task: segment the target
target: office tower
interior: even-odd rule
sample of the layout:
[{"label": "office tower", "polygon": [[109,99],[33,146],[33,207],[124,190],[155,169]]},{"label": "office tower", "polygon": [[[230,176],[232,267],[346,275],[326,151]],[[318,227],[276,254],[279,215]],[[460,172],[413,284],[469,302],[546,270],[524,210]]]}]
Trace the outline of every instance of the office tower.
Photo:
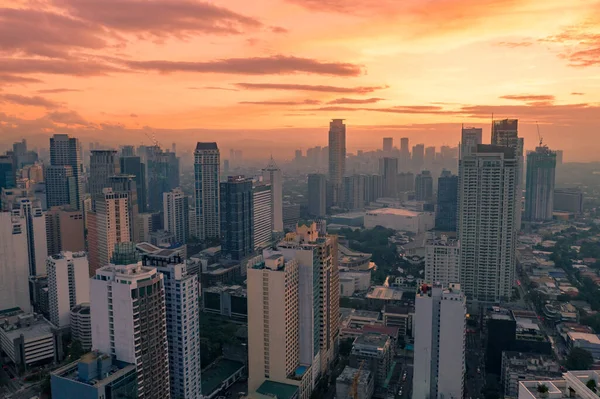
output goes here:
[{"label": "office tower", "polygon": [[220,183],[221,200],[220,204],[221,230],[221,247],[223,252],[235,260],[240,260],[252,253],[254,249],[254,218],[253,199],[252,180],[243,176],[229,176],[227,182]]},{"label": "office tower", "polygon": [[48,287],[50,320],[56,327],[61,328],[69,327],[70,322],[70,312],[77,304],[90,302],[89,267],[88,260],[85,252],[63,252],[58,254],[48,257],[47,262]]},{"label": "office tower", "polygon": [[478,146],[476,145],[482,144],[482,128],[467,127],[466,129],[463,125],[461,132],[460,157],[470,155],[473,150]]},{"label": "office tower", "polygon": [[332,205],[337,206],[342,205],[343,197],[343,178],[345,174],[346,150],[346,127],[342,119],[334,119],[330,122],[329,137],[329,184],[331,185],[332,201]]},{"label": "office tower", "polygon": [[[69,201],[70,204],[75,204],[77,210],[83,210],[84,193],[85,195],[83,180],[83,164],[80,144],[78,138],[72,138],[65,134],[55,134],[50,140],[50,166],[71,166],[72,178],[69,185],[72,186],[68,191],[74,194],[74,198]],[[64,203],[50,203],[49,200],[48,206],[55,206],[64,205]],[[47,179],[47,186],[50,184]]]},{"label": "office tower", "polygon": [[187,273],[185,261],[178,255],[163,256],[159,254],[143,256],[141,265],[154,268],[163,275],[165,294],[166,321],[169,359],[169,367],[171,398],[194,399],[201,399],[200,362],[199,310],[199,291],[198,276]]},{"label": "office tower", "polygon": [[424,163],[429,167],[430,167],[434,164],[436,155],[436,147],[434,146],[429,146],[425,148],[424,159]]},{"label": "office tower", "polygon": [[[91,318],[90,311],[90,303],[80,303],[70,310],[70,323],[71,339],[80,343],[83,350],[87,352],[91,350],[92,346]],[[89,297],[89,276],[86,268],[86,280],[88,292]]]},{"label": "office tower", "polygon": [[272,157],[271,156],[269,163],[262,171],[265,182],[271,183],[273,211],[273,226],[272,230],[277,231],[283,231],[283,196],[282,192],[283,182],[282,173]]},{"label": "office tower", "polygon": [[87,213],[88,229],[88,236],[90,277],[94,275],[97,269],[107,265],[112,257],[116,243],[131,242],[130,230],[129,223],[130,223],[129,208],[129,195],[123,192],[119,193],[114,192],[111,188],[104,188],[102,196],[97,196],[96,203],[96,211]]},{"label": "office tower", "polygon": [[22,218],[25,224],[27,237],[27,247],[29,266],[29,276],[46,275],[46,259],[48,255],[47,239],[46,220],[45,215],[38,203],[33,202],[27,198],[20,198],[13,206],[12,211],[14,218]]},{"label": "office tower", "polygon": [[420,356],[415,356],[413,378],[413,398],[463,398],[463,390],[465,374],[465,340],[466,318],[466,301],[459,284],[450,284],[446,289],[438,284],[431,286],[425,285],[420,288],[415,299],[415,312],[413,326],[415,333],[415,339],[414,350]]},{"label": "office tower", "polygon": [[379,160],[379,174],[383,176],[383,197],[389,197],[396,198],[398,193],[397,187],[398,173],[398,159],[396,158],[385,157]]},{"label": "office tower", "polygon": [[418,201],[432,201],[433,197],[433,178],[430,171],[424,170],[416,176],[415,181],[415,199]]},{"label": "office tower", "polygon": [[255,183],[253,189],[253,212],[254,216],[253,220],[254,240],[254,250],[268,246],[272,239],[272,219],[273,215],[272,208],[272,201],[271,184],[267,183]]},{"label": "office tower", "polygon": [[134,157],[135,155],[135,150],[134,146],[130,145],[126,145],[121,147],[121,158],[128,157]]},{"label": "office tower", "polygon": [[146,181],[146,165],[140,161],[142,159],[138,156],[123,156],[119,159],[120,163],[120,169],[122,174],[131,175],[135,176],[136,187],[138,202],[138,209],[140,213],[146,212],[148,207],[147,200],[147,190],[148,192]]},{"label": "office tower", "polygon": [[296,151],[295,149],[295,155],[294,160],[297,162],[301,162],[303,157],[302,151],[301,149],[297,149]]},{"label": "office tower", "polygon": [[382,148],[384,153],[391,153],[391,152],[393,148],[393,138],[388,137],[384,137],[386,138],[383,138],[383,146]]},{"label": "office tower", "polygon": [[379,175],[365,175],[365,193],[364,195],[365,203],[368,204],[374,201],[379,198],[383,197],[383,176]]},{"label": "office tower", "polygon": [[223,172],[225,176],[229,176],[230,168],[230,161],[226,159],[227,160],[223,160]]},{"label": "office tower", "polygon": [[528,221],[545,221],[552,220],[553,216],[553,212],[556,163],[556,153],[549,150],[547,146],[538,146],[534,152],[530,152],[527,156],[527,169],[525,205],[525,211],[524,218]]},{"label": "office tower", "polygon": [[410,192],[415,190],[415,177],[413,173],[411,172],[403,172],[398,175],[398,191],[401,192]]},{"label": "office tower", "polygon": [[189,198],[179,187],[169,192],[163,194],[163,205],[164,209],[163,214],[163,225],[165,230],[175,235],[176,242],[182,244],[186,244],[190,237],[189,214]]},{"label": "office tower", "polygon": [[47,207],[68,206],[74,209],[80,210],[84,209],[80,206],[78,206],[77,185],[76,177],[71,166],[66,165],[60,166],[55,166],[51,165],[45,167],[44,176],[45,174],[47,205]]},{"label": "office tower", "polygon": [[459,180],[458,176],[452,174],[450,171],[444,170],[438,180],[437,203],[435,225],[436,223],[436,230],[450,232],[454,232],[457,230],[458,208],[458,192]]},{"label": "office tower", "polygon": [[579,215],[583,214],[583,206],[584,198],[583,193],[580,189],[570,188],[565,189],[555,189],[554,194],[554,210],[574,213],[575,215]]},{"label": "office tower", "polygon": [[5,188],[9,189],[16,187],[16,167],[15,160],[14,156],[8,155],[0,155],[0,189]]},{"label": "office tower", "polygon": [[425,149],[424,144],[418,144],[414,146],[413,145],[412,154],[412,167],[413,171],[418,172],[420,172],[424,165],[425,157]]},{"label": "office tower", "polygon": [[458,228],[461,247],[461,286],[468,299],[477,301],[496,302],[510,300],[515,274],[515,259],[517,228],[517,219],[516,210],[518,162],[513,148],[491,145],[478,145],[470,155],[464,155],[460,161],[459,193],[459,211]]},{"label": "office tower", "polygon": [[403,155],[410,155],[409,142],[409,138],[404,137],[400,139],[400,153]]},{"label": "office tower", "polygon": [[83,211],[72,209],[64,209],[60,207],[54,207],[46,212],[46,231],[48,255],[60,254],[62,252],[79,252],[85,250],[84,227]]},{"label": "office tower", "polygon": [[220,188],[219,184],[220,168],[220,153],[216,143],[204,143],[198,142],[194,153],[195,159],[194,167],[195,173],[195,197],[196,225],[197,231],[195,235],[198,239],[203,240],[218,238],[220,237]]},{"label": "office tower", "polygon": [[26,179],[33,183],[40,183],[44,182],[44,168],[42,163],[37,162],[37,163],[30,165],[24,166],[21,170],[21,178]]},{"label": "office tower", "polygon": [[318,217],[324,217],[326,214],[326,197],[327,185],[326,176],[322,174],[308,174],[308,212],[311,216]]},{"label": "office tower", "polygon": [[97,269],[90,283],[92,334],[93,349],[113,356],[119,361],[135,364],[138,375],[138,398],[143,399],[155,399],[170,398],[170,381],[166,318],[164,276],[153,267],[145,266],[133,259],[128,260],[126,256],[119,256],[119,261]]},{"label": "office tower", "polygon": [[287,201],[283,203],[283,222],[285,230],[293,230],[296,226],[300,219],[300,204]]},{"label": "office tower", "polygon": [[[154,224],[153,220],[155,215],[151,213],[140,213],[137,218],[136,225],[136,231],[138,235],[133,241],[137,243],[146,242],[150,242],[150,233],[151,233],[159,229],[154,228]],[[190,215],[190,232],[194,231],[193,230],[191,225],[192,221],[192,215]]]},{"label": "office tower", "polygon": [[357,210],[364,209],[365,205],[365,176],[356,174],[355,175],[349,176],[344,177],[344,207],[349,210]]},{"label": "office tower", "polygon": [[153,212],[160,212],[163,208],[163,193],[168,192],[180,186],[180,170],[179,159],[176,154],[168,151],[164,151],[157,145],[151,147],[147,147],[145,159],[141,159],[146,165],[146,174],[148,211]]},{"label": "office tower", "polygon": [[27,247],[27,241],[28,233],[26,220],[20,216],[16,217],[10,212],[0,212],[0,277],[0,310],[4,310],[18,307],[27,313],[31,311],[30,295],[28,282],[29,280],[29,253]]},{"label": "office tower", "polygon": [[120,165],[116,150],[91,150],[90,164],[89,191],[94,201],[96,195],[101,195],[104,188],[111,187],[109,180],[110,177],[120,173]]},{"label": "office tower", "polygon": [[131,175],[120,174],[112,176],[108,179],[109,187],[112,188],[113,192],[118,194],[127,195],[127,212],[129,219],[128,225],[130,231],[129,236],[131,241],[139,235],[137,231],[137,221],[139,213],[137,191],[137,185],[135,180],[135,176]]},{"label": "office tower", "polygon": [[563,150],[556,150],[556,161],[557,165],[562,165],[563,163],[563,158],[564,154]]},{"label": "office tower", "polygon": [[298,262],[294,260],[285,261],[282,254],[273,253],[249,266],[247,274],[248,296],[248,369],[249,373],[248,386],[249,393],[260,392],[264,383],[279,383],[291,390],[295,387],[300,391],[295,397],[303,399],[310,397],[312,382],[312,372],[309,365],[303,366],[300,361],[299,329],[300,327],[298,287],[299,281]]},{"label": "office tower", "polygon": [[450,239],[445,234],[438,238],[432,238],[427,240],[425,244],[425,270],[424,279],[427,284],[439,283],[443,286],[447,286],[451,283],[460,280],[460,243],[455,239]]}]

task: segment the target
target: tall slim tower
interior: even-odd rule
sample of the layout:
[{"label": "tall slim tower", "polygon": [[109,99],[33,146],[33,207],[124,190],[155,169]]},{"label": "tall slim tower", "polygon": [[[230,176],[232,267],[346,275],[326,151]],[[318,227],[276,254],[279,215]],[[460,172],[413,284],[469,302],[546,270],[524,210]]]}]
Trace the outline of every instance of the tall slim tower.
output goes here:
[{"label": "tall slim tower", "polygon": [[330,122],[329,139],[329,184],[331,185],[332,203],[335,206],[341,206],[344,199],[343,196],[343,178],[345,174],[346,150],[346,126],[343,119],[334,119]]},{"label": "tall slim tower", "polygon": [[414,171],[416,172],[420,172],[424,165],[425,159],[425,149],[424,144],[418,144],[414,146],[413,145],[412,154],[412,166]]},{"label": "tall slim tower", "polygon": [[48,291],[48,301],[50,316],[50,320],[56,327],[63,328],[69,326],[70,322],[70,312],[77,304],[89,302],[90,298],[89,268],[87,256],[85,252],[64,252],[52,256],[47,259]]},{"label": "tall slim tower", "polygon": [[271,183],[271,187],[273,211],[273,231],[283,231],[283,199],[282,188],[283,182],[282,173],[272,157],[271,156],[269,163],[263,170],[263,176],[265,181]]},{"label": "tall slim tower", "polygon": [[135,176],[134,180],[136,183],[138,202],[138,208],[140,213],[146,212],[148,204],[147,201],[146,166],[141,160],[140,156],[122,156],[120,159],[120,167],[121,173]]},{"label": "tall slim tower", "polygon": [[409,138],[404,137],[400,139],[400,159],[399,157],[400,166],[401,170],[407,170],[410,162],[411,157],[409,143]]},{"label": "tall slim tower", "polygon": [[416,176],[415,181],[415,199],[418,201],[431,201],[433,198],[433,178],[430,171],[424,170]]},{"label": "tall slim tower", "polygon": [[324,217],[326,214],[326,195],[327,185],[326,176],[322,174],[308,174],[308,210],[309,214],[315,217]]},{"label": "tall slim tower", "polygon": [[272,195],[271,191],[272,187],[270,183],[255,183],[253,189],[253,212],[254,216],[253,220],[254,238],[254,248],[255,250],[266,247],[272,240],[272,220],[273,214]]},{"label": "tall slim tower", "polygon": [[28,313],[31,309],[29,289],[29,256],[27,240],[28,233],[26,220],[21,215],[17,215],[13,212],[0,212],[0,277],[0,310],[8,309],[18,307]]},{"label": "tall slim tower", "polygon": [[458,229],[461,248],[461,286],[468,299],[486,302],[498,302],[510,299],[515,275],[516,258],[517,218],[518,159],[513,148],[493,145],[478,145],[470,155],[464,155],[460,161],[459,193],[460,191]]},{"label": "tall slim tower", "polygon": [[[73,194],[75,198],[71,199],[69,203],[76,205],[76,209],[83,211],[84,190],[83,179],[83,168],[81,148],[80,144],[77,138],[72,138],[65,134],[55,134],[50,140],[50,166],[70,166],[72,178],[72,187],[68,190]],[[48,206],[61,205],[65,204],[49,204]]]},{"label": "tall slim tower", "polygon": [[220,189],[219,185],[220,167],[220,153],[216,142],[198,142],[195,151],[195,189],[196,237],[202,240],[220,238]]},{"label": "tall slim tower", "polygon": [[396,198],[398,194],[398,158],[385,157],[379,160],[379,173],[383,178],[383,194],[385,197]]},{"label": "tall slim tower", "polygon": [[382,146],[383,152],[390,154],[393,148],[393,138],[389,137],[384,137],[383,140],[383,148]]},{"label": "tall slim tower", "polygon": [[460,154],[461,158],[464,155],[469,155],[472,151],[477,145],[482,144],[482,140],[483,134],[481,128],[467,127],[466,129],[463,125],[461,132]]},{"label": "tall slim tower", "polygon": [[436,215],[436,230],[448,232],[454,232],[457,230],[458,208],[458,192],[459,180],[458,176],[452,174],[450,171],[444,170],[438,180],[437,202]]},{"label": "tall slim tower", "polygon": [[190,235],[189,216],[189,199],[179,187],[169,192],[163,194],[163,225],[165,230],[175,235],[175,239],[178,243],[183,244],[187,243]]},{"label": "tall slim tower", "polygon": [[527,156],[527,168],[525,212],[525,220],[530,221],[545,221],[552,220],[553,214],[556,161],[556,153],[549,150],[547,146],[539,146],[534,152],[530,152]]},{"label": "tall slim tower", "polygon": [[137,186],[134,175],[117,174],[119,175],[110,176],[108,180],[109,186],[115,193],[127,195],[127,201],[129,221],[128,225],[129,225],[130,234],[129,236],[131,241],[135,241],[135,237],[139,237],[137,221],[138,221],[139,209],[138,203]]},{"label": "tall slim tower", "polygon": [[221,223],[221,245],[223,253],[230,255],[233,260],[240,260],[252,253],[254,249],[254,217],[252,180],[243,176],[229,176],[227,182],[220,182],[221,199],[220,209]]},{"label": "tall slim tower", "polygon": [[120,166],[118,156],[116,150],[92,150],[90,158],[90,166],[89,189],[91,195],[94,200],[96,195],[101,195],[104,188],[111,187],[109,178],[120,173]]}]

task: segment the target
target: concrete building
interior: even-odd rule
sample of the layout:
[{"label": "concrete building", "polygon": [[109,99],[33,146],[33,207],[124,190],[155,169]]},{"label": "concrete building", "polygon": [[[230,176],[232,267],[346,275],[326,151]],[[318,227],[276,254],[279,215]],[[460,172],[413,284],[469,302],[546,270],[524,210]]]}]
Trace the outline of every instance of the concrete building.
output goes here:
[{"label": "concrete building", "polygon": [[66,209],[59,207],[54,207],[46,212],[46,230],[48,254],[51,255],[58,254],[62,252],[79,252],[85,250],[84,229],[84,222],[83,211],[72,209]]},{"label": "concrete building", "polygon": [[375,387],[375,396],[382,397],[381,393],[392,364],[393,358],[393,350],[390,337],[384,334],[374,333],[365,333],[355,339],[350,353],[349,362],[350,367],[358,369],[363,363],[363,369],[371,372]]},{"label": "concrete building", "polygon": [[97,352],[91,352],[86,354],[79,359],[56,370],[51,373],[51,380],[52,398],[57,399],[112,399],[137,397],[137,375],[135,365],[127,363],[120,362],[108,355]]},{"label": "concrete building", "polygon": [[414,307],[403,305],[398,306],[390,305],[385,305],[383,312],[383,322],[386,327],[394,327],[398,328],[398,334],[401,336],[410,336],[413,328]]},{"label": "concrete building", "polygon": [[[563,374],[562,378],[558,379],[544,380],[528,380],[519,382],[518,399],[535,399],[543,397],[549,399],[561,399],[565,398],[584,399],[595,399],[598,397],[597,393],[588,387],[589,380],[593,381],[596,386],[600,385],[600,373],[595,370],[588,370],[586,371],[570,371]],[[542,394],[537,390],[541,386],[547,387],[547,392]]]},{"label": "concrete building", "polygon": [[532,222],[548,221],[553,219],[554,201],[555,173],[556,169],[556,153],[549,150],[547,146],[540,146],[533,152],[528,153],[527,158],[525,209],[524,220]]},{"label": "concrete building", "polygon": [[351,210],[357,210],[364,209],[365,205],[365,186],[366,180],[364,175],[355,174],[351,176],[345,176],[343,185],[344,193],[344,198],[343,202],[346,209]]},{"label": "concrete building", "polygon": [[414,350],[415,355],[413,381],[413,398],[463,398],[463,390],[465,374],[465,341],[466,319],[466,301],[459,284],[450,284],[445,290],[439,285],[430,286],[426,285],[422,286],[417,293],[415,301],[414,332],[415,339]]},{"label": "concrete building", "polygon": [[325,175],[321,174],[308,174],[308,211],[311,216],[318,217],[324,217],[326,214],[326,202],[327,180]]},{"label": "concrete building", "polygon": [[[151,213],[139,213],[137,217],[136,224],[137,222],[136,231],[138,235],[136,238],[135,236],[133,241],[138,243],[143,242],[150,242],[150,234],[156,230],[158,230],[154,225],[155,214]],[[190,227],[190,232],[196,231],[194,230]],[[190,223],[191,225],[191,218]]]},{"label": "concrete building", "polygon": [[72,308],[70,314],[70,322],[71,340],[80,342],[83,350],[87,351],[91,350],[92,346],[91,314],[89,303],[81,303]]},{"label": "concrete building", "polygon": [[[336,380],[336,396],[340,398],[370,399],[373,395],[374,389],[374,380],[372,377],[372,373],[368,370],[361,370],[348,366],[347,365]],[[353,393],[355,381],[357,381],[356,388],[356,395]]]},{"label": "concrete building", "polygon": [[248,316],[247,290],[239,285],[230,286],[226,285],[218,285],[202,289],[202,296],[203,312],[217,314],[237,320],[246,321]]},{"label": "concrete building", "polygon": [[78,188],[76,177],[71,166],[67,165],[46,165],[44,171],[44,175],[46,186],[47,207],[64,206],[68,206],[74,209],[83,210],[83,204],[77,209],[78,199],[76,189]]},{"label": "concrete building", "polygon": [[254,250],[258,250],[267,246],[272,242],[272,231],[273,223],[272,219],[273,215],[272,192],[271,191],[272,187],[270,183],[264,184],[257,184],[255,183],[253,187],[253,214]]},{"label": "concrete building", "polygon": [[460,243],[455,239],[450,239],[443,234],[441,238],[427,239],[425,247],[425,267],[424,279],[427,284],[439,283],[446,288],[452,282],[460,281]]},{"label": "concrete building", "polygon": [[213,142],[206,143],[198,142],[196,148],[194,155],[195,159],[194,165],[195,175],[195,199],[196,225],[197,231],[194,236],[201,240],[220,238],[220,189],[219,185],[220,169],[220,153],[217,144]]},{"label": "concrete building", "polygon": [[470,155],[476,149],[477,145],[483,144],[482,137],[482,128],[466,127],[465,129],[464,125],[461,130],[460,156],[460,158]]},{"label": "concrete building", "polygon": [[468,299],[487,302],[496,302],[510,299],[515,278],[516,256],[516,241],[519,224],[517,201],[519,164],[513,148],[490,145],[478,145],[470,155],[463,156],[459,163],[461,175],[459,179],[459,215],[458,228],[461,247],[461,287]]},{"label": "concrete building", "polygon": [[420,172],[423,168],[424,164],[425,149],[424,144],[418,144],[412,147],[412,170],[416,172]]},{"label": "concrete building", "polygon": [[424,170],[415,177],[415,197],[416,201],[428,201],[428,202],[433,200],[433,178],[430,171]]},{"label": "concrete building", "polygon": [[458,196],[459,180],[457,176],[446,170],[443,170],[438,180],[437,202],[435,224],[436,230],[446,232],[454,232],[457,230],[458,210]]},{"label": "concrete building", "polygon": [[283,180],[282,173],[272,157],[266,167],[262,170],[264,181],[271,184],[271,188],[273,212],[272,220],[273,224],[272,230],[280,232],[284,230],[283,213],[283,195],[282,191],[283,185]]},{"label": "concrete building", "polygon": [[222,252],[233,259],[239,261],[254,252],[254,219],[253,186],[252,179],[241,176],[229,176],[226,182],[221,182],[220,187],[221,199],[220,203],[221,231],[221,244]]},{"label": "concrete building", "polygon": [[5,318],[0,326],[0,345],[2,350],[11,361],[18,367],[22,367],[26,370],[32,367],[58,360],[57,340],[59,339],[55,333],[55,327],[41,316],[25,313],[20,313],[12,317]]},{"label": "concrete building", "polygon": [[379,175],[383,176],[383,196],[386,197],[396,198],[398,194],[398,159],[389,157],[385,157],[379,160]]},{"label": "concrete building", "polygon": [[567,332],[567,344],[569,348],[580,348],[590,352],[595,360],[596,361],[600,360],[600,335],[593,334],[589,333],[575,332]]},{"label": "concrete building", "polygon": [[417,234],[421,234],[435,227],[435,219],[434,212],[418,212],[407,209],[387,208],[382,208],[365,212],[364,223],[365,228],[373,228],[377,226],[403,231],[408,231]]},{"label": "concrete building", "polygon": [[555,189],[554,194],[554,202],[553,206],[555,211],[561,211],[570,212],[576,215],[580,215],[583,214],[583,192],[578,189]]},{"label": "concrete building", "polygon": [[334,119],[330,122],[329,137],[329,183],[331,186],[331,197],[332,205],[340,206],[343,200],[343,178],[345,174],[346,154],[346,126],[343,119]]},{"label": "concrete building", "polygon": [[97,270],[91,281],[91,309],[93,349],[106,353],[120,361],[135,364],[138,375],[138,397],[155,399],[170,398],[170,381],[165,298],[164,276],[153,267],[144,266],[134,258],[129,259],[118,252],[116,257],[121,264],[110,264]]},{"label": "concrete building", "polygon": [[163,193],[163,225],[165,230],[175,235],[175,241],[180,244],[186,244],[190,237],[189,214],[189,197],[179,188],[177,188],[167,193]]},{"label": "concrete building", "polygon": [[364,196],[365,206],[372,202],[379,198],[383,197],[383,176],[379,175],[364,175],[365,180],[364,185],[365,191]]},{"label": "concrete building", "polygon": [[111,187],[109,180],[109,178],[120,173],[120,167],[118,155],[116,150],[92,150],[90,158],[90,166],[89,170],[90,174],[88,183],[89,187],[89,191],[94,201],[95,197],[103,194],[103,189]]},{"label": "concrete building", "polygon": [[300,204],[286,201],[283,205],[283,222],[284,230],[291,231],[289,230],[294,230],[295,227],[300,220],[301,210]]},{"label": "concrete building", "polygon": [[70,322],[70,311],[77,305],[81,303],[86,303],[90,301],[89,278],[89,266],[87,257],[85,252],[64,252],[48,257],[47,262],[49,305],[50,320],[56,327],[61,328],[69,327]]},{"label": "concrete building", "polygon": [[[139,212],[137,189],[135,178],[136,177],[132,175],[118,174],[108,178],[108,182],[114,193],[121,195],[122,198],[125,194],[127,197],[127,212],[129,220],[128,223],[130,240],[132,240],[140,234],[137,231],[137,220]],[[97,201],[98,197],[93,200]]]},{"label": "concrete building", "polygon": [[383,140],[383,144],[382,149],[384,153],[391,153],[391,152],[393,148],[393,138],[389,137],[384,137]]},{"label": "concrete building", "polygon": [[509,399],[514,399],[518,398],[519,381],[529,381],[553,379],[561,377],[560,364],[556,360],[549,356],[506,351],[502,353],[502,363],[501,384],[503,388],[504,398]]},{"label": "concrete building", "polygon": [[[70,173],[72,178],[68,183],[68,192],[72,195],[67,203],[73,205],[77,210],[84,211],[83,204],[85,191],[83,181],[83,167],[81,146],[77,138],[70,137],[65,134],[55,134],[50,140],[50,165],[59,167],[66,166],[70,168]],[[48,175],[46,177],[48,196],[48,207],[55,206],[65,205],[65,203],[52,203],[50,199]]]},{"label": "concrete building", "polygon": [[141,161],[141,157],[130,155],[124,155],[119,158],[121,173],[135,176],[134,179],[136,183],[136,188],[138,199],[138,208],[140,213],[147,212],[148,208],[147,194],[148,190],[146,179],[146,165]]}]

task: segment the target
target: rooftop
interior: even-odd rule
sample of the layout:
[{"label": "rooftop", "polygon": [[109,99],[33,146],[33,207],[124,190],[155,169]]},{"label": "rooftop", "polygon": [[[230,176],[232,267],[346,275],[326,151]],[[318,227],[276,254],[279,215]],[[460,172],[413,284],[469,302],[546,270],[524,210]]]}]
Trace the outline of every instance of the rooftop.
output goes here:
[{"label": "rooftop", "polygon": [[218,147],[216,142],[197,142],[196,151],[205,150],[218,150]]},{"label": "rooftop", "polygon": [[247,295],[247,289],[239,285],[219,285],[221,284],[215,286],[204,288],[203,292],[219,293],[226,292],[232,295],[244,297],[248,296]]},{"label": "rooftop", "polygon": [[408,209],[400,208],[379,208],[381,209],[372,210],[367,212],[366,215],[376,215],[374,216],[385,215],[402,216],[407,217],[416,217],[420,215],[420,212],[413,211]]},{"label": "rooftop", "polygon": [[201,371],[201,390],[203,395],[209,395],[219,388],[223,382],[239,370],[244,367],[243,363],[227,359],[221,358],[207,367],[207,368]]},{"label": "rooftop", "polygon": [[336,382],[339,382],[347,384],[352,385],[355,377],[356,377],[357,373],[360,373],[358,377],[358,383],[362,385],[362,384],[367,385],[370,377],[371,372],[369,370],[363,369],[359,371],[358,369],[348,366],[346,366],[342,372],[336,380]]},{"label": "rooftop", "polygon": [[11,341],[18,338],[23,334],[25,342],[53,334],[53,329],[55,328],[51,323],[40,316],[35,316],[32,314],[23,314],[18,316],[18,322],[12,324],[4,325],[0,327],[4,333],[5,336]]},{"label": "rooftop", "polygon": [[381,286],[375,286],[367,295],[367,299],[375,299],[392,301],[397,301],[401,300],[403,295],[403,291],[397,289]]},{"label": "rooftop", "polygon": [[111,356],[97,352],[90,352],[85,354],[78,360],[53,371],[52,374],[58,377],[75,381],[93,386],[101,385],[105,385],[127,374],[136,370],[135,365],[112,360],[109,368],[102,370],[107,373],[103,375],[103,378],[98,379],[99,375],[90,374],[89,377],[92,379],[87,380],[80,378],[79,363],[88,364],[102,359],[106,360]]},{"label": "rooftop", "polygon": [[298,387],[294,385],[281,383],[268,380],[265,380],[261,385],[256,391],[258,393],[264,395],[271,396],[277,399],[292,399],[298,395]]},{"label": "rooftop", "polygon": [[374,347],[378,349],[383,349],[389,341],[389,336],[376,333],[365,333],[355,339],[353,346],[353,349],[363,347]]},{"label": "rooftop", "polygon": [[600,345],[600,338],[598,335],[594,334],[585,333],[579,332],[568,332],[567,334],[571,340],[577,340],[586,341],[591,344],[598,345]]}]

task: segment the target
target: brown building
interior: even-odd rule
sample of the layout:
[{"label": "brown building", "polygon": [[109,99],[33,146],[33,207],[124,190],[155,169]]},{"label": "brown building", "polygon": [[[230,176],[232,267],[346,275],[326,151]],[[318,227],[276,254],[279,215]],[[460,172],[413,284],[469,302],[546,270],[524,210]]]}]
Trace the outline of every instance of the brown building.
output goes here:
[{"label": "brown building", "polygon": [[47,239],[48,255],[54,255],[64,251],[75,252],[85,251],[84,228],[84,220],[82,211],[59,207],[52,207],[46,214],[46,225]]}]

